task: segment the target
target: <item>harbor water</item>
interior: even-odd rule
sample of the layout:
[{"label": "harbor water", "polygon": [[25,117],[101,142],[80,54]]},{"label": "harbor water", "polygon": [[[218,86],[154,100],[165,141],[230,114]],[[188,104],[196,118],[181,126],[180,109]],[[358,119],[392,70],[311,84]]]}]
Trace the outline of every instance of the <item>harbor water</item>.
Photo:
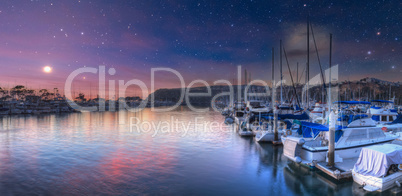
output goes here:
[{"label": "harbor water", "polygon": [[345,182],[335,182],[323,174],[289,163],[283,155],[283,147],[269,144],[258,144],[252,137],[246,138],[239,137],[233,126],[223,124],[224,118],[220,113],[212,111],[199,113],[191,111],[185,106],[169,112],[154,112],[149,109],[135,113],[102,112],[58,114],[31,116],[4,116],[0,118],[0,195],[93,195],[136,195],[140,194],[155,195],[299,195],[345,195],[358,194],[361,189],[351,181]]}]

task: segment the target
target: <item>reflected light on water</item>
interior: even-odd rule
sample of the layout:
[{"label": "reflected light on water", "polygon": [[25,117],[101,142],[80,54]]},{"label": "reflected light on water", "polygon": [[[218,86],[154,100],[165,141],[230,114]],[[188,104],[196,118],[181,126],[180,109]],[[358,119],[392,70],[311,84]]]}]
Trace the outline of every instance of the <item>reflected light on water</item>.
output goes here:
[{"label": "reflected light on water", "polygon": [[[256,143],[252,138],[242,138],[237,135],[233,127],[222,124],[225,119],[217,112],[196,113],[183,106],[177,110],[163,113],[152,112],[148,109],[137,113],[126,112],[121,115],[115,112],[91,113],[77,113],[54,115],[24,116],[3,116],[0,120],[0,195],[29,194],[49,194],[53,195],[64,194],[74,195],[83,194],[124,194],[128,195],[145,194],[251,194],[265,195],[269,194],[284,195],[317,194],[317,190],[337,194],[351,194],[351,184],[341,185],[326,182],[325,178],[317,178],[318,174],[289,166],[282,152],[282,147]],[[120,125],[118,120],[123,117],[128,124],[131,117],[152,123],[164,121],[170,122],[172,118],[178,119],[189,127],[171,127],[168,132],[159,132],[155,135],[153,131],[147,132],[131,131],[129,124]],[[198,125],[215,122],[217,126],[210,130]]]}]

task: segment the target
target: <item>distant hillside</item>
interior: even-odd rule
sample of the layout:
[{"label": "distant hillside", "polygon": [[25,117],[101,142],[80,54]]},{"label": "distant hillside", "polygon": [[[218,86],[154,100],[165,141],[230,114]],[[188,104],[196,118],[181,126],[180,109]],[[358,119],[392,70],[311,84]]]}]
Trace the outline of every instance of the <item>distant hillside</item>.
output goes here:
[{"label": "distant hillside", "polygon": [[400,82],[392,82],[381,80],[379,79],[366,77],[366,78],[361,79],[360,82],[363,83],[373,83],[377,84],[386,85],[398,86],[402,83]]},{"label": "distant hillside", "polygon": [[[395,96],[396,105],[402,103],[402,86],[400,82],[390,82],[374,78],[364,78],[357,81],[343,81],[331,84],[334,87],[339,87],[339,100],[363,100],[382,99],[389,100],[391,91],[391,98]],[[148,96],[148,100],[151,100],[151,96],[155,95],[155,101],[169,101],[177,103],[180,98],[181,88],[177,88],[175,89],[159,89]],[[229,86],[211,86],[211,94],[213,95],[207,97],[195,96],[190,97],[190,101],[192,105],[206,106],[210,105],[212,98],[216,95],[223,92],[229,92]],[[311,86],[310,95],[311,100],[319,102],[323,98],[322,88],[323,90],[322,84],[318,86]],[[293,86],[283,85],[283,94],[284,100],[294,99],[294,90]],[[254,85],[249,88],[249,92],[260,93],[265,93],[265,88],[262,86]],[[195,87],[190,89],[190,93],[206,93],[207,91],[206,87]],[[235,98],[236,99],[240,89],[240,93],[244,93],[245,86],[233,86]],[[296,86],[297,95],[301,101],[301,94],[303,86],[304,85],[300,84]],[[278,101],[280,98],[280,88],[276,89]],[[227,101],[229,97],[222,97],[217,101]],[[269,96],[267,97],[260,97],[259,99],[271,100]],[[252,97],[249,99],[258,99],[256,97]],[[183,102],[185,102],[184,98]]]},{"label": "distant hillside", "polygon": [[[211,96],[190,96],[189,99],[191,104],[197,106],[195,105],[202,106],[209,106],[211,103],[213,97],[220,93],[226,92],[230,92],[229,86],[211,86]],[[177,103],[180,99],[181,88],[176,88],[174,89],[159,89],[154,92],[148,96],[148,100],[151,100],[151,96],[155,96],[155,101],[171,101]],[[194,87],[189,90],[190,93],[207,93],[207,87]],[[265,88],[262,86],[253,85],[249,88],[251,92],[265,92]],[[237,96],[239,92],[244,93],[245,86],[233,86],[233,91],[235,96]],[[229,99],[228,97],[220,97],[219,101],[225,101]],[[187,104],[184,97],[183,104]],[[187,89],[182,89],[184,93]]]}]

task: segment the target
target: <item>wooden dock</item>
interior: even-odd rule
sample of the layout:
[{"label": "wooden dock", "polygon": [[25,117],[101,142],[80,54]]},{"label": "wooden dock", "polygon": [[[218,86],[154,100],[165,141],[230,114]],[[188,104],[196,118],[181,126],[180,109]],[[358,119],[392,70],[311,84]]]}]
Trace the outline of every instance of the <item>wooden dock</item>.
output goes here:
[{"label": "wooden dock", "polygon": [[357,158],[354,158],[350,159],[346,159],[342,161],[344,162],[335,163],[335,165],[336,166],[332,167],[327,166],[327,162],[315,162],[315,164],[316,168],[322,171],[326,174],[337,180],[344,180],[351,179],[352,177],[352,170],[357,160]]},{"label": "wooden dock", "polygon": [[276,141],[272,141],[273,145],[282,145],[282,141],[280,140]]}]

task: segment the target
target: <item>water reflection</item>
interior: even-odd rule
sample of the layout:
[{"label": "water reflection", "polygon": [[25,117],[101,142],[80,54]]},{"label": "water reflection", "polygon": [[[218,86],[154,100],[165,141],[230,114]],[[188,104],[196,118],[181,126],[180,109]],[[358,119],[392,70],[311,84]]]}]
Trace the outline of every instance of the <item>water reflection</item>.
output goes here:
[{"label": "water reflection", "polygon": [[[242,138],[237,135],[233,126],[223,125],[224,118],[218,113],[210,112],[201,114],[193,112],[184,106],[175,111],[164,113],[153,112],[147,109],[142,112],[118,114],[114,112],[94,113],[79,113],[55,115],[0,117],[0,195],[31,194],[41,195],[50,194],[54,195],[63,194],[73,195],[88,194],[122,194],[127,195],[144,194],[189,194],[193,195],[208,194],[221,195],[225,194],[284,195],[346,195],[352,194],[352,182],[336,183],[319,173],[290,164],[283,155],[283,147],[257,143],[251,138]],[[171,118],[180,120],[185,126],[170,127],[168,131],[163,132],[161,127],[149,132],[132,131],[129,124],[120,124],[119,119],[129,122],[132,117],[152,123],[164,121],[171,122]],[[218,124],[207,130],[201,125],[213,122]]]}]

